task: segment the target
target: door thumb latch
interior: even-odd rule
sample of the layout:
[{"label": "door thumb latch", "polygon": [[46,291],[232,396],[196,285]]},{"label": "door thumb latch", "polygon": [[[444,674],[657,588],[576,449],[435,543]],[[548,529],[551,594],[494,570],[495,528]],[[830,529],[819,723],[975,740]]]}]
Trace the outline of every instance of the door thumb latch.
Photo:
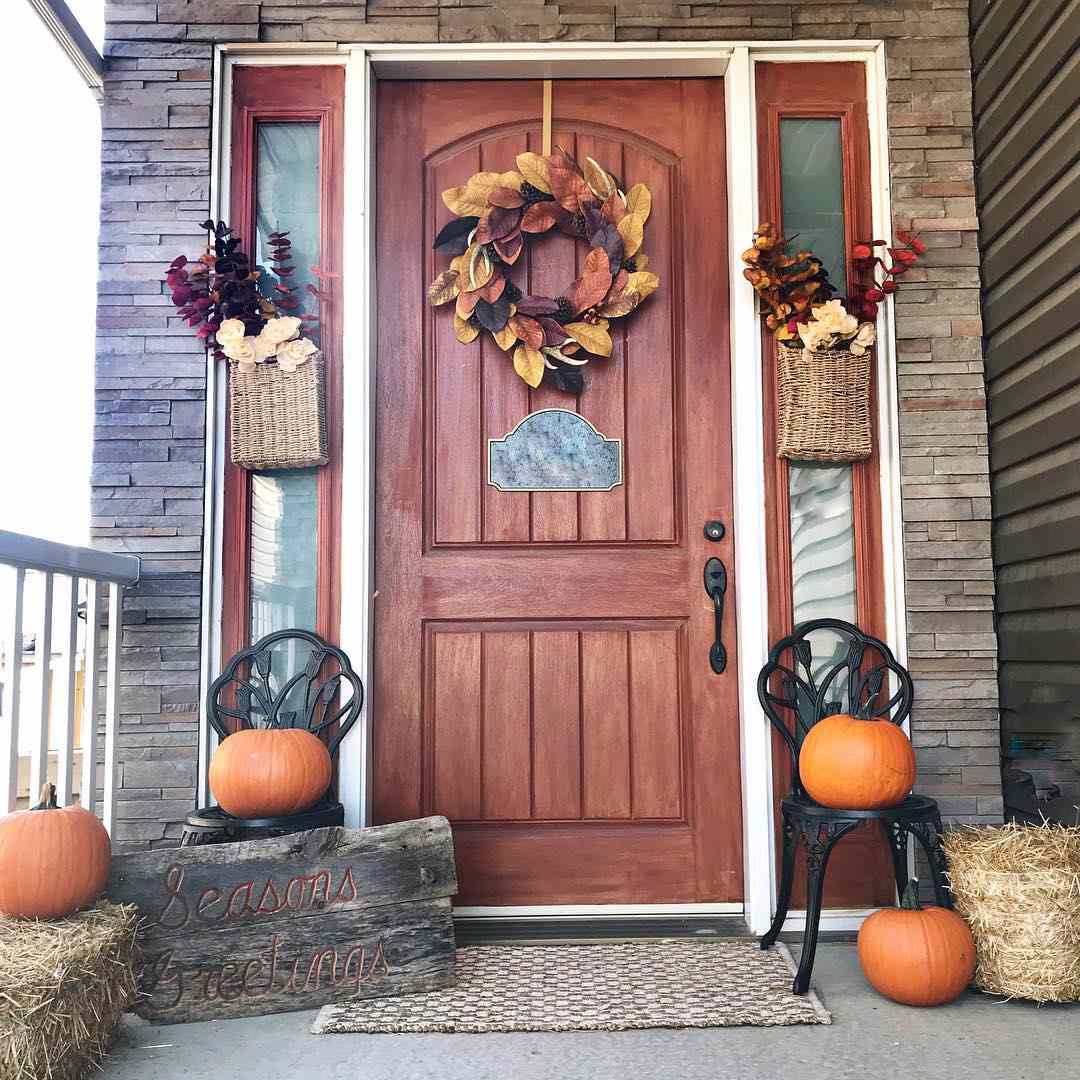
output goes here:
[{"label": "door thumb latch", "polygon": [[715,631],[714,640],[710,648],[709,659],[712,671],[718,675],[726,671],[727,653],[722,640],[722,628],[725,598],[727,587],[727,574],[723,563],[719,558],[713,557],[707,560],[704,569],[704,585],[706,593],[712,600],[714,605]]}]

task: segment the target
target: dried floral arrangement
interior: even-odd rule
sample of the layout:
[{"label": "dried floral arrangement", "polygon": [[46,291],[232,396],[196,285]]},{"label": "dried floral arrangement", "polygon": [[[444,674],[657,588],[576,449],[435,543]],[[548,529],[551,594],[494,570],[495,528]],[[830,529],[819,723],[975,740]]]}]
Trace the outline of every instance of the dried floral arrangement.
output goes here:
[{"label": "dried floral arrangement", "polygon": [[[437,252],[452,256],[449,268],[440,273],[428,288],[428,300],[434,307],[456,301],[454,321],[457,340],[468,344],[486,330],[503,351],[513,350],[514,371],[531,387],[538,387],[545,377],[561,390],[578,394],[585,384],[580,369],[593,356],[611,356],[610,320],[627,316],[660,285],[658,276],[648,270],[648,257],[641,252],[645,224],[651,211],[651,193],[641,182],[623,192],[615,176],[587,157],[583,168],[561,148],[546,156],[530,152],[518,154],[513,172],[477,172],[462,186],[443,191],[443,202],[457,216],[441,229],[433,244]],[[581,275],[557,297],[526,295],[508,276],[524,250],[526,237],[545,233],[554,228],[589,245]]]},{"label": "dried floral arrangement", "polygon": [[[301,335],[302,329],[317,335],[318,315],[309,313],[291,314],[301,308],[301,297],[289,281],[296,269],[291,261],[291,243],[288,232],[270,233],[269,272],[253,263],[225,222],[209,220],[202,223],[210,236],[207,248],[198,261],[190,261],[182,254],[169,265],[165,278],[178,313],[219,359],[227,358],[237,363],[240,371],[253,371],[257,365],[272,361],[284,372],[293,371],[319,350],[312,338]],[[265,273],[272,275],[273,299],[258,287]],[[306,290],[318,301],[324,298],[321,289],[308,283]],[[328,276],[315,266],[311,271],[321,280]]]},{"label": "dried floral arrangement", "polygon": [[[788,246],[796,237],[787,238],[771,223],[765,222],[755,232],[753,246],[741,255],[747,266],[743,274],[757,293],[766,324],[782,344],[801,342],[806,350],[844,349],[861,356],[875,343],[875,321],[880,303],[897,290],[897,279],[912,268],[927,248],[919,238],[904,230],[897,230],[898,246],[889,246],[885,241],[873,240],[857,243],[852,250],[852,287],[846,300],[840,300],[820,260],[807,249],[788,254]],[[889,260],[876,251],[884,248]]]}]

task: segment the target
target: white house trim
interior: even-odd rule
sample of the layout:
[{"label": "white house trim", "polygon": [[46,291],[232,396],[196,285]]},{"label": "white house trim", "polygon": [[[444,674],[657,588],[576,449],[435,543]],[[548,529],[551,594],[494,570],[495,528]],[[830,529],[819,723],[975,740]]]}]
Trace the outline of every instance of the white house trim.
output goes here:
[{"label": "white house trim", "polygon": [[[216,46],[215,148],[212,205],[219,210],[229,203],[229,89],[234,65],[339,64],[346,67],[344,225],[344,414],[350,418],[343,440],[342,589],[349,602],[342,604],[341,645],[352,658],[366,687],[371,687],[373,606],[373,508],[374,248],[374,83],[378,78],[725,77],[728,184],[735,542],[736,605],[744,842],[744,904],[468,909],[473,916],[557,914],[729,914],[741,910],[752,933],[762,933],[769,925],[776,897],[771,738],[756,699],[756,675],[768,651],[768,597],[752,583],[766,580],[764,545],[753,539],[764,535],[764,446],[760,331],[753,294],[743,279],[739,254],[758,221],[754,66],[757,61],[796,62],[860,61],[866,65],[875,235],[891,237],[884,49],[882,41],[823,41],[643,43],[374,44],[240,44]],[[885,305],[879,322],[878,377],[882,507],[888,641],[902,663],[906,654],[896,374],[891,305]],[[203,679],[210,680],[219,668],[221,599],[221,487],[223,471],[224,394],[219,389],[208,401],[207,466],[208,482],[205,555]],[[371,728],[379,703],[369,698],[361,724],[340,751],[341,788],[349,825],[363,825],[370,819]],[[847,909],[824,913],[822,930],[851,929],[866,913]],[[200,749],[201,793],[211,746],[205,723]],[[797,930],[804,915],[793,911],[785,927]]]}]

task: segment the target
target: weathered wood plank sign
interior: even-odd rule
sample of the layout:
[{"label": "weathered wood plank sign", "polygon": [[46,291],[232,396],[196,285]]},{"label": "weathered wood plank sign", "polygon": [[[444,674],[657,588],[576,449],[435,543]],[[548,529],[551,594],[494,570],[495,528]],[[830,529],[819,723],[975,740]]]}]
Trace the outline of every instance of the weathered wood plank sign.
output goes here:
[{"label": "weathered wood plank sign", "polygon": [[454,942],[450,899],[457,889],[451,831],[445,817],[429,818],[360,830],[328,828],[271,839],[116,856],[113,861],[106,895],[115,902],[136,903],[145,920],[141,938],[144,957],[138,1013],[152,1020],[171,1022],[253,1015],[311,1008],[352,998],[417,992],[445,987],[452,981]]}]

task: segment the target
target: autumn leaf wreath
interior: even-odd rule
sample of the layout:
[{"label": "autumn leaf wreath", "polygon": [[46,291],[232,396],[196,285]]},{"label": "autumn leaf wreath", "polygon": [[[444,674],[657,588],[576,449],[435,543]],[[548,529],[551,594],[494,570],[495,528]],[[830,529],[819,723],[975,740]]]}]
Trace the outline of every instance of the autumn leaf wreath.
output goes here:
[{"label": "autumn leaf wreath", "polygon": [[[581,368],[593,356],[611,356],[610,320],[626,316],[659,286],[659,278],[648,270],[648,257],[641,253],[644,227],[651,210],[651,193],[639,182],[623,193],[616,178],[587,156],[583,169],[565,151],[558,149],[546,157],[529,151],[516,156],[517,171],[475,173],[464,185],[443,191],[443,202],[457,216],[442,228],[434,242],[436,252],[453,256],[448,268],[437,276],[428,289],[428,300],[434,307],[456,301],[454,322],[457,340],[468,344],[486,329],[504,352],[513,349],[514,370],[530,387],[538,387],[545,376],[561,390],[577,394],[583,387]],[[553,228],[587,242],[590,248],[579,277],[558,297],[527,295],[507,276],[522,255],[527,235],[543,234]]]}]

